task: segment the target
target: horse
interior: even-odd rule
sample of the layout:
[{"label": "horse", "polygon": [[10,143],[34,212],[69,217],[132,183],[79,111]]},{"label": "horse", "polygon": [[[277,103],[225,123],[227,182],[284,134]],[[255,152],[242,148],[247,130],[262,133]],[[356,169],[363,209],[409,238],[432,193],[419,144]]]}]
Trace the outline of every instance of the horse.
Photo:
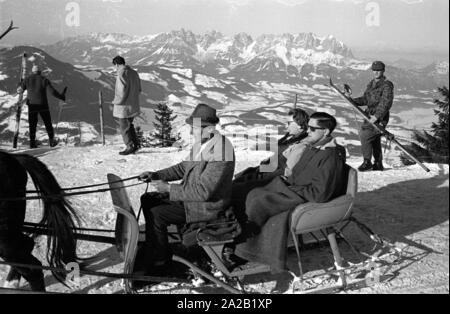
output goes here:
[{"label": "horse", "polygon": [[[79,261],[76,251],[75,227],[80,224],[80,217],[69,201],[62,196],[62,190],[56,179],[46,165],[33,156],[22,154],[12,154],[0,150],[0,257],[7,263],[16,263],[42,267],[41,262],[32,253],[35,244],[34,239],[22,232],[26,211],[26,188],[29,174],[36,189],[38,197],[42,200],[43,208],[43,213],[40,225],[48,229],[47,248],[46,256],[49,266],[60,269],[69,263]],[[19,282],[22,277],[26,280],[33,291],[45,291],[44,273],[40,267],[29,268],[12,266],[5,282],[5,287],[17,287]],[[65,274],[53,269],[52,273],[58,281],[64,282]]]}]

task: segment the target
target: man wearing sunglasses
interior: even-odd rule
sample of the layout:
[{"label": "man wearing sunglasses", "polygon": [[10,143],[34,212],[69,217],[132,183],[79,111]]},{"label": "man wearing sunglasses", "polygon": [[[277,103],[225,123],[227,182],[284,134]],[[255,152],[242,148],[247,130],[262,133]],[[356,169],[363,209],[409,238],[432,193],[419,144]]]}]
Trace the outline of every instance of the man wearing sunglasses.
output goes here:
[{"label": "man wearing sunglasses", "polygon": [[302,151],[298,161],[289,176],[278,176],[267,185],[261,188],[254,189],[247,195],[245,212],[249,220],[244,227],[246,236],[257,236],[236,247],[236,254],[245,259],[267,263],[276,269],[284,268],[280,263],[285,255],[289,212],[300,204],[310,202],[323,203],[345,194],[348,176],[346,164],[346,155],[345,148],[337,144],[332,134],[337,124],[335,117],[323,112],[317,112],[312,115],[308,124],[309,134],[305,140],[307,143]]}]

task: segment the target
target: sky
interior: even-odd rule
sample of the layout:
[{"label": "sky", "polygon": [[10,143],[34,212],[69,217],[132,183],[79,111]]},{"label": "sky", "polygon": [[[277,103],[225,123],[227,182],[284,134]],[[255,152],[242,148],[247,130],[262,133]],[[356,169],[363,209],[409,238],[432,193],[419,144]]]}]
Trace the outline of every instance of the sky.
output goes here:
[{"label": "sky", "polygon": [[2,44],[22,44],[51,43],[71,36],[94,32],[115,32],[133,35],[144,35],[177,30],[182,28],[201,34],[215,30],[231,36],[244,31],[254,37],[264,34],[271,34],[312,32],[320,36],[333,35],[353,49],[407,50],[412,51],[422,50],[449,51],[449,0],[254,0],[57,0],[0,0],[0,28],[5,29],[11,20],[21,28],[3,39]]}]

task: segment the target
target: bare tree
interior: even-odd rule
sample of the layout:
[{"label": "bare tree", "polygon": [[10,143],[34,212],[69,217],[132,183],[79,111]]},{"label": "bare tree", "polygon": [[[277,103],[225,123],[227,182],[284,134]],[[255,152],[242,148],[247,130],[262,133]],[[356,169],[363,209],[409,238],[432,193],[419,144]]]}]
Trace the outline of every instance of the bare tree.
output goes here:
[{"label": "bare tree", "polygon": [[15,29],[17,29],[20,27],[15,27],[13,26],[13,22],[12,20],[8,28],[4,33],[0,35],[0,40],[4,37],[11,31]]}]

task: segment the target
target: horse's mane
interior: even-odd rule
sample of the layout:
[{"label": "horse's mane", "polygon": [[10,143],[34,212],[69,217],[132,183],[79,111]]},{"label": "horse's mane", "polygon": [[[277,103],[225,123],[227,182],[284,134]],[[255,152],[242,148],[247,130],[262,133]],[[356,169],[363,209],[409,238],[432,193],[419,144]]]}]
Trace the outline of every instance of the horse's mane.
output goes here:
[{"label": "horse's mane", "polygon": [[[76,242],[74,234],[74,228],[81,223],[77,213],[68,200],[61,196],[63,192],[59,184],[54,176],[44,163],[35,157],[24,154],[11,155],[21,164],[31,177],[39,196],[43,199],[43,216],[40,223],[48,229],[49,233],[47,244],[47,259],[50,265],[56,267],[61,268],[65,264],[79,260],[76,253]],[[59,273],[53,273],[58,280],[63,280],[65,276]]]}]

